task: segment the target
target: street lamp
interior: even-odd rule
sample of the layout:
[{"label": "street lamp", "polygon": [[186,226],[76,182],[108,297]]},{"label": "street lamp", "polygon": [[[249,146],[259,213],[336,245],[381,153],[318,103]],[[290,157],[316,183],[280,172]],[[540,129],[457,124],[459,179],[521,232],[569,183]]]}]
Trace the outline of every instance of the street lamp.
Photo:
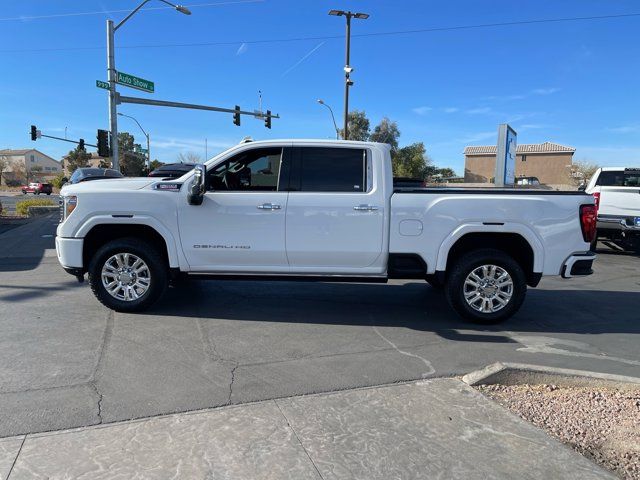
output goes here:
[{"label": "street lamp", "polygon": [[322,105],[326,107],[327,107],[330,112],[333,122],[336,133],[336,139],[339,139],[339,131],[337,126],[332,108],[321,99],[318,99],[317,102]]},{"label": "street lamp", "polygon": [[343,137],[346,141],[348,138],[348,111],[349,87],[353,85],[353,81],[350,80],[350,75],[353,69],[350,65],[350,40],[351,18],[363,19],[364,20],[369,18],[369,14],[363,13],[354,13],[350,11],[336,10],[330,10],[328,15],[337,16],[345,16],[346,20],[346,55],[344,71],[345,71],[345,90],[344,113],[344,126]]},{"label": "street lamp", "polygon": [[[134,10],[115,26],[113,20],[107,20],[107,64],[109,87],[109,116],[111,135],[112,161],[112,168],[119,170],[119,157],[117,133],[117,95],[116,88],[117,74],[115,68],[115,59],[114,36],[115,32],[147,3],[152,0],[145,0],[140,4]],[[158,0],[174,8],[179,12],[187,15],[191,14],[190,10],[183,6],[179,5],[175,5],[166,0]]]},{"label": "street lamp", "polygon": [[148,172],[152,171],[151,170],[150,165],[151,162],[150,157],[151,159],[150,152],[150,138],[149,134],[145,131],[138,121],[134,117],[120,113],[117,114],[117,115],[131,119],[136,123],[145,136],[147,141],[147,164]]}]

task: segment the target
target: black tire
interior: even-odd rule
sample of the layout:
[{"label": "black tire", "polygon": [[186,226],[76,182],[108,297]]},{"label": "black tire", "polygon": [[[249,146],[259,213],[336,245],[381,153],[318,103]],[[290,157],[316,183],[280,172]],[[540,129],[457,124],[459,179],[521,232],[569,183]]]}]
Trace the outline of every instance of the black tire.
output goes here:
[{"label": "black tire", "polygon": [[[160,298],[168,286],[169,280],[168,266],[164,257],[155,246],[139,238],[130,237],[113,240],[100,247],[91,260],[88,271],[91,289],[100,302],[108,308],[120,312],[133,312],[142,311],[148,308]],[[137,256],[147,264],[149,270],[150,284],[145,293],[135,300],[120,300],[111,295],[103,285],[101,273],[107,260],[118,253],[129,253]]]},{"label": "black tire", "polygon": [[46,195],[51,195],[51,192],[47,192]]},{"label": "black tire", "polygon": [[[519,264],[510,256],[502,251],[493,249],[481,249],[467,253],[456,261],[448,275],[445,287],[445,291],[448,302],[457,313],[464,318],[478,324],[494,324],[499,323],[509,318],[517,312],[525,299],[527,287],[525,273]],[[472,271],[484,265],[494,265],[505,270],[511,278],[513,285],[510,298],[505,306],[496,311],[487,313],[476,310],[465,300],[465,281]]]}]

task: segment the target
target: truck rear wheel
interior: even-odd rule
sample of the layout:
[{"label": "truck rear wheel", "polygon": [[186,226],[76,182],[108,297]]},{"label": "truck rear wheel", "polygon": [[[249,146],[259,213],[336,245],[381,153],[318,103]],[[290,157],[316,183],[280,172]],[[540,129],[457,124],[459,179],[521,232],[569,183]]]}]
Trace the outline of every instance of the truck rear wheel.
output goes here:
[{"label": "truck rear wheel", "polygon": [[509,318],[517,312],[525,299],[527,287],[525,274],[520,265],[510,256],[500,250],[490,249],[482,249],[467,253],[455,262],[447,278],[445,289],[447,299],[454,310],[464,318],[478,324],[492,324],[501,322]]},{"label": "truck rear wheel", "polygon": [[112,310],[123,312],[132,312],[145,310],[158,300],[167,287],[169,278],[167,265],[162,255],[155,246],[138,238],[122,238],[111,241],[100,247],[91,260],[88,271],[91,289],[101,303]]}]

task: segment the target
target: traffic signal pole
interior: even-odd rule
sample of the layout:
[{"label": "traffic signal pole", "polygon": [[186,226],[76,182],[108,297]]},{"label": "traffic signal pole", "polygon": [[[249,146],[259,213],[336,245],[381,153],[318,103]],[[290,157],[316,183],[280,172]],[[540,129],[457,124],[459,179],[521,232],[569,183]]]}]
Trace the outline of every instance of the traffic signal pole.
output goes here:
[{"label": "traffic signal pole", "polygon": [[111,137],[111,150],[112,168],[119,171],[119,158],[118,137],[117,112],[118,94],[116,90],[116,84],[117,74],[115,68],[115,61],[114,36],[115,30],[113,20],[107,20],[107,64],[109,88],[109,117]]}]

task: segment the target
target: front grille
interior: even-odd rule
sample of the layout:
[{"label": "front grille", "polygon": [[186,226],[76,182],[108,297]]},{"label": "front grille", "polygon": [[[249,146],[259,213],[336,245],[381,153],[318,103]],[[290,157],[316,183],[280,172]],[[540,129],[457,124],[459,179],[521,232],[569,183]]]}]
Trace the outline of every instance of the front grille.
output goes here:
[{"label": "front grille", "polygon": [[59,212],[60,214],[59,223],[62,223],[64,219],[64,202],[62,196],[59,201]]}]

